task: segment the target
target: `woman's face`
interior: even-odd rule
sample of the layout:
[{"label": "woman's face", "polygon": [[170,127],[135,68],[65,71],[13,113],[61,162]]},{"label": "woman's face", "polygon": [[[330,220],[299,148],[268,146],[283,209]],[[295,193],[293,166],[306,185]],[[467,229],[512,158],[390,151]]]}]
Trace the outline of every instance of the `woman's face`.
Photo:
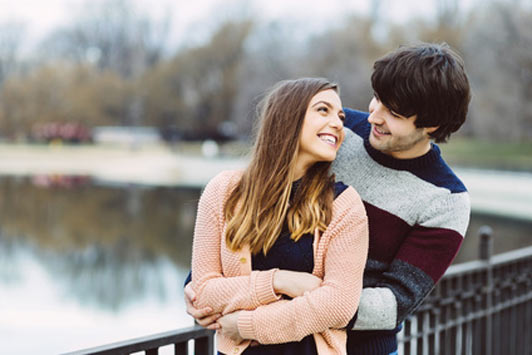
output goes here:
[{"label": "woman's face", "polygon": [[332,161],[336,158],[336,154],[344,138],[343,123],[345,115],[342,109],[342,104],[339,96],[332,88],[318,93],[311,99],[306,112],[301,133],[299,140],[299,149],[297,161],[297,169],[305,171],[314,163],[324,161]]}]

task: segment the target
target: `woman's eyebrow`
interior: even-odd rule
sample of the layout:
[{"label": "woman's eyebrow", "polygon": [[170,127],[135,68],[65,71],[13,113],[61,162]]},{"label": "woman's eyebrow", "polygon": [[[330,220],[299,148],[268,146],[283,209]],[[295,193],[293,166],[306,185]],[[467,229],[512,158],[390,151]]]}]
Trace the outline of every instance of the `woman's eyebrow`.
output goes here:
[{"label": "woman's eyebrow", "polygon": [[333,106],[328,102],[321,100],[312,105],[312,107],[314,107],[318,105],[319,104],[324,104],[331,108],[333,108]]}]

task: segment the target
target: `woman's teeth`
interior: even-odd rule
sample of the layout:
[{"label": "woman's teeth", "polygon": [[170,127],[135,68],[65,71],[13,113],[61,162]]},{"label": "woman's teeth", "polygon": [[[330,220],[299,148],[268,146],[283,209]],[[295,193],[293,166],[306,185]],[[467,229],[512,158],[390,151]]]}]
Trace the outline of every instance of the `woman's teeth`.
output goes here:
[{"label": "woman's teeth", "polygon": [[328,143],[334,144],[335,145],[337,140],[336,137],[328,135],[319,135],[319,138],[324,141]]}]

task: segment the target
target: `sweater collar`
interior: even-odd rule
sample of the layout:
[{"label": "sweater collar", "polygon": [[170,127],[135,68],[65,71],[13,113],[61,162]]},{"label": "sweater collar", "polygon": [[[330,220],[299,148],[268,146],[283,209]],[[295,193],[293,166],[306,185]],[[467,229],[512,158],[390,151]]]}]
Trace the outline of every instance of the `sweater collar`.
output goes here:
[{"label": "sweater collar", "polygon": [[439,147],[435,144],[431,142],[431,149],[425,154],[419,157],[408,159],[397,159],[372,147],[369,141],[369,134],[364,140],[364,147],[373,160],[386,167],[398,170],[413,170],[423,168],[429,166],[433,166],[433,164],[439,160],[441,155]]}]

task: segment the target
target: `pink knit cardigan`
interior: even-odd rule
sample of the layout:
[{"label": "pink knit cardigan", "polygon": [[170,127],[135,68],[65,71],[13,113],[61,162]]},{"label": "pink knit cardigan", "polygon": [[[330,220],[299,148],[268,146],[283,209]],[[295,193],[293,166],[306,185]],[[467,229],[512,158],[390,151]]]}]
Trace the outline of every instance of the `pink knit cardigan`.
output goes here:
[{"label": "pink knit cardigan", "polygon": [[[224,204],[241,177],[242,171],[225,171],[213,178],[206,187],[199,202],[194,235],[192,259],[192,287],[196,294],[196,307],[210,306],[215,312],[226,314],[242,309],[238,321],[239,332],[243,338],[255,340],[262,344],[282,343],[300,340],[313,333],[319,354],[346,354],[346,331],[343,329],[354,315],[358,305],[362,287],[362,278],[368,251],[368,229],[366,213],[360,198],[351,186],[334,199],[332,219],[327,229],[322,235],[316,234],[314,240],[314,265],[313,274],[323,279],[320,287],[292,300],[282,300],[273,290],[273,276],[277,269],[265,271],[252,271],[250,250],[246,247],[236,252],[228,249],[225,242]],[[226,354],[241,354],[252,340],[246,340],[239,344],[217,332],[217,346],[219,351]]]}]

